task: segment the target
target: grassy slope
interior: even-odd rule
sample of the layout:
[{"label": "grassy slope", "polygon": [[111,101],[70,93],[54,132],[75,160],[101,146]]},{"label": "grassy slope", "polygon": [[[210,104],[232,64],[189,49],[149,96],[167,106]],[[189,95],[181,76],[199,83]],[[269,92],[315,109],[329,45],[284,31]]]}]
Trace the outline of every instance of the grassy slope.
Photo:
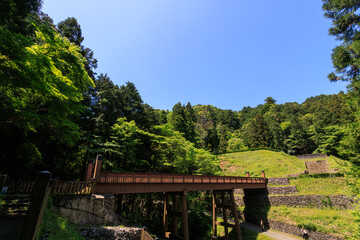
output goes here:
[{"label": "grassy slope", "polygon": [[332,234],[336,234],[341,233],[341,235],[349,236],[352,232],[352,224],[354,221],[354,217],[350,211],[331,209],[302,208],[281,206],[277,207],[271,207],[269,213],[270,218],[282,222],[286,222],[293,225],[302,226],[310,230],[324,232]]},{"label": "grassy slope", "polygon": [[[305,169],[304,161],[315,161],[321,159],[301,160],[281,152],[274,152],[266,150],[233,153],[220,155],[218,158],[223,169],[225,175],[244,176],[246,171],[249,171],[251,176],[261,176],[261,170],[265,170],[267,177],[284,177],[288,175],[303,172]],[[281,206],[279,207],[271,207],[268,213],[268,218],[295,225],[304,226],[310,229],[333,234],[338,233],[347,236],[351,233],[351,227],[354,220],[353,216],[349,210],[326,209],[306,208],[298,208]],[[351,192],[349,187],[346,183],[345,179],[341,177],[331,178],[310,178],[290,179],[290,185],[295,185],[301,195],[327,195],[350,194]],[[329,169],[342,168],[348,164],[339,158],[333,157],[328,157]]]},{"label": "grassy slope", "polygon": [[221,154],[218,158],[223,169],[225,175],[238,176],[244,176],[246,171],[249,171],[250,176],[261,176],[261,171],[264,170],[267,177],[284,177],[291,174],[304,172],[305,168],[305,165],[303,161],[293,156],[291,156],[282,152],[275,152],[267,150],[259,150],[257,151],[252,151],[235,153]]},{"label": "grassy slope", "polygon": [[334,178],[306,178],[294,179],[290,179],[290,185],[295,185],[298,191],[298,195],[351,195],[351,191],[350,186],[346,185],[346,180],[342,177],[338,177]]},{"label": "grassy slope", "polygon": [[[285,153],[266,150],[258,150],[256,151],[251,151],[234,153],[230,153],[219,155],[218,159],[225,175],[232,176],[244,176],[246,171],[249,171],[250,176],[261,176],[261,171],[264,170],[267,177],[284,177],[291,174],[302,173],[306,169],[304,161],[312,161],[323,160],[319,159],[303,160]],[[328,157],[329,168],[332,169],[343,168],[348,166],[348,162],[332,156]]]}]

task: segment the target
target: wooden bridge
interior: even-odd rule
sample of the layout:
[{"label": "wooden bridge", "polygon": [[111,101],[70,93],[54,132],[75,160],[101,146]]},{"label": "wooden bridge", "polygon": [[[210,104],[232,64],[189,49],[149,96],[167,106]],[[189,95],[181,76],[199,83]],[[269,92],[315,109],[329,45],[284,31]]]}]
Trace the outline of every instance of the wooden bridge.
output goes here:
[{"label": "wooden bridge", "polygon": [[[86,178],[86,182],[95,182],[92,193],[99,194],[122,194],[149,193],[164,192],[164,198],[163,227],[165,237],[172,239],[182,239],[189,240],[189,233],[188,224],[186,196],[189,191],[212,191],[213,219],[213,227],[214,239],[216,239],[218,222],[216,220],[216,213],[218,208],[222,209],[225,232],[225,238],[229,240],[228,228],[232,227],[236,229],[238,240],[241,240],[240,224],[234,196],[234,189],[261,189],[266,188],[267,183],[264,172],[262,172],[262,178],[250,177],[248,173],[246,177],[212,176],[184,175],[144,173],[127,173],[105,172],[101,172],[102,159],[97,157],[95,164],[89,162]],[[178,236],[178,218],[182,218],[183,237]],[[228,223],[227,208],[232,212],[235,224]],[[168,227],[169,215],[171,215],[173,221],[171,232]],[[178,197],[181,196],[181,212],[178,208]],[[170,195],[172,200],[171,209],[170,208]]]},{"label": "wooden bridge", "polygon": [[[120,194],[153,193],[160,192],[164,193],[163,226],[164,237],[171,239],[190,239],[188,225],[188,214],[186,197],[189,191],[208,191],[212,193],[213,231],[213,239],[217,239],[217,225],[221,225],[217,220],[217,210],[220,209],[223,215],[223,223],[225,234],[225,239],[229,240],[229,227],[235,228],[238,240],[241,240],[240,224],[234,196],[234,189],[265,189],[267,184],[264,171],[261,178],[250,177],[248,173],[246,177],[212,176],[186,175],[166,174],[144,173],[127,173],[105,172],[101,172],[102,159],[98,156],[95,163],[89,163],[85,181],[60,181],[57,179],[50,181],[51,172],[42,172],[39,176],[36,182],[31,182],[18,181],[13,183],[4,181],[0,183],[1,188],[4,183],[8,193],[27,193],[32,192],[32,198],[29,210],[29,219],[25,219],[30,227],[22,231],[22,236],[35,236],[40,220],[34,221],[31,216],[36,216],[41,220],[43,211],[46,205],[47,197],[50,193],[55,194],[74,194],[78,195],[91,194]],[[235,224],[228,223],[228,212],[232,214]],[[179,219],[181,219],[182,236],[178,235]],[[170,227],[169,220],[173,220]],[[33,223],[36,222],[36,227]]]}]

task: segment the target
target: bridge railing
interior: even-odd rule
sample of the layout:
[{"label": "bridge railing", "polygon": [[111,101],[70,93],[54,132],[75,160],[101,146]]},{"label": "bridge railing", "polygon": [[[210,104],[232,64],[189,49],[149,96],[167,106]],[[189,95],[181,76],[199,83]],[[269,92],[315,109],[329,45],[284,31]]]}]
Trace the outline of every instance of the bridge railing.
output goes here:
[{"label": "bridge railing", "polygon": [[237,183],[264,183],[266,182],[265,178],[249,177],[218,176],[211,176],[189,175],[161,174],[154,174],[124,173],[102,172],[99,179],[98,183],[114,184],[119,183],[147,183],[151,184],[153,183],[172,184],[177,183],[182,184],[186,183],[201,184],[218,183],[223,184],[230,183],[228,184]]},{"label": "bridge railing", "polygon": [[[60,181],[56,179],[50,183],[51,191],[52,194],[65,194],[80,195],[84,195],[91,194],[92,189],[94,186],[94,182],[76,181]],[[32,192],[36,181],[14,181],[12,182],[0,183],[0,190],[4,185],[6,188],[6,194],[28,194]]]}]

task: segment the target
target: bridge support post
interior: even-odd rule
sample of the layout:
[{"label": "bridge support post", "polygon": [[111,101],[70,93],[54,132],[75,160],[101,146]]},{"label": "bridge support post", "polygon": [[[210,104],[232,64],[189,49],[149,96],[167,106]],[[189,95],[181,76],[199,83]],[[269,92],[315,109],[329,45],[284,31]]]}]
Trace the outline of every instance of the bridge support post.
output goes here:
[{"label": "bridge support post", "polygon": [[183,224],[183,234],[184,240],[189,240],[189,236],[188,221],[187,208],[187,204],[186,199],[187,191],[183,191],[182,194],[182,206]]},{"label": "bridge support post", "polygon": [[178,199],[176,193],[173,193],[173,209],[172,213],[173,217],[172,234],[174,240],[177,235],[178,223],[177,213],[178,203]]},{"label": "bridge support post", "polygon": [[169,200],[169,195],[170,194],[166,193],[164,195],[164,205],[163,222],[163,229],[165,236],[166,237],[167,237],[168,227],[168,216]]},{"label": "bridge support post", "polygon": [[236,205],[234,194],[234,190],[232,189],[230,192],[230,196],[232,207],[233,217],[234,215],[235,226],[237,233],[238,240],[242,240],[240,225],[238,214],[237,210]]},{"label": "bridge support post", "polygon": [[216,219],[217,221],[216,210],[216,191],[213,191],[212,198],[213,215],[213,238],[216,239],[217,237],[217,223]]},{"label": "bridge support post", "polygon": [[[240,224],[239,217],[236,206],[235,198],[233,189],[229,190],[225,190],[213,191],[213,199],[212,197],[213,205],[213,239],[217,239],[217,225],[222,225],[224,226],[225,239],[228,240],[230,239],[229,232],[229,227],[233,228],[234,232],[236,229],[237,236],[237,240],[242,240]],[[216,221],[216,210],[219,206],[222,210],[223,223],[221,224],[220,223]],[[229,220],[228,215],[229,211],[232,214],[235,224],[229,223],[228,220]],[[221,201],[217,205],[217,191],[220,196]],[[229,198],[230,196],[230,200],[229,202]]]},{"label": "bridge support post", "polygon": [[226,205],[225,200],[225,191],[221,191],[221,201],[222,205],[223,221],[224,225],[225,239],[228,240],[229,240],[228,227],[227,216],[227,212],[225,206]]}]

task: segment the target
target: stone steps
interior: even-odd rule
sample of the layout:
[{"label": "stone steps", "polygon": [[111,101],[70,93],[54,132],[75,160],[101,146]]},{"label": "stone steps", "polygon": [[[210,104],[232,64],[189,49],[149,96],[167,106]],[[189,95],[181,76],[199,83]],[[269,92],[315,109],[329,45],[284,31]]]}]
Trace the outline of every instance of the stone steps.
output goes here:
[{"label": "stone steps", "polygon": [[29,196],[6,196],[2,199],[3,203],[1,207],[1,215],[4,216],[25,216],[27,212],[28,208],[30,204],[30,200],[31,200]]}]

